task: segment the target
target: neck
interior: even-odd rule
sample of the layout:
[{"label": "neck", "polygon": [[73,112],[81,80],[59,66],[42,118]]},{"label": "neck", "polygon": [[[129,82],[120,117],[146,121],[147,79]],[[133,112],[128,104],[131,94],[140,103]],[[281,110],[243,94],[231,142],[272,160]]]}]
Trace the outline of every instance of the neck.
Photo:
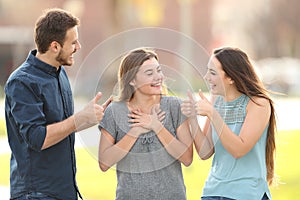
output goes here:
[{"label": "neck", "polygon": [[36,58],[37,58],[42,61],[54,67],[58,70],[60,66],[58,62],[54,59],[50,57],[47,53],[42,54],[38,52],[37,51]]},{"label": "neck", "polygon": [[234,100],[241,96],[242,94],[242,93],[236,90],[230,90],[232,91],[227,91],[227,92],[224,97],[225,101],[229,102]]},{"label": "neck", "polygon": [[134,97],[128,102],[130,107],[134,109],[139,109],[143,111],[148,113],[150,111],[154,104],[159,104],[161,96],[159,95],[134,95]]}]

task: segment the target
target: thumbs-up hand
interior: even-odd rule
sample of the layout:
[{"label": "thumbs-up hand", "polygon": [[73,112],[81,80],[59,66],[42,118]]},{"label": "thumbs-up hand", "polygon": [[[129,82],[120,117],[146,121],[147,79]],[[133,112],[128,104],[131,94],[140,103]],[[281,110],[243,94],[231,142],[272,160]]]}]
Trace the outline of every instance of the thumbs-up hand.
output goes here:
[{"label": "thumbs-up hand", "polygon": [[106,106],[110,103],[111,100],[109,99],[102,106],[97,104],[100,99],[101,99],[102,95],[101,91],[100,93],[99,91],[94,98],[80,111],[74,115],[75,121],[76,130],[78,131],[83,130],[92,126],[98,123],[102,120],[104,114],[104,110],[103,106]]},{"label": "thumbs-up hand", "polygon": [[181,104],[181,111],[185,116],[190,117],[194,116],[196,115],[195,104],[196,103],[193,97],[191,92],[189,90],[187,94],[188,95],[188,99],[184,100],[183,101]]},{"label": "thumbs-up hand", "polygon": [[209,100],[205,97],[201,90],[199,90],[199,93],[200,99],[196,104],[196,112],[197,114],[202,116],[206,116],[210,118],[212,115],[213,111],[213,107]]}]

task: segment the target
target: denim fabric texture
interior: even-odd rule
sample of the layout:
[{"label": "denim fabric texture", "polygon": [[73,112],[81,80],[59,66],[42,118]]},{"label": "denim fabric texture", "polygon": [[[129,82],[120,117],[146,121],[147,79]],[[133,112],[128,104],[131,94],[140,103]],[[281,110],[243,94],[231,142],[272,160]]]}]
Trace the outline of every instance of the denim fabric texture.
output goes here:
[{"label": "denim fabric texture", "polygon": [[66,73],[63,66],[58,69],[41,61],[35,57],[37,51],[33,50],[29,54],[25,62],[11,74],[5,86],[5,110],[6,124],[9,144],[12,151],[10,165],[10,190],[12,199],[33,192],[40,192],[59,199],[70,200],[77,199],[77,188],[75,178],[76,170],[74,144],[75,142],[75,134],[73,133],[58,143],[46,149],[41,150],[46,134],[46,127],[47,125],[62,121],[72,115],[74,110],[72,94],[70,84]]},{"label": "denim fabric texture", "polygon": [[23,195],[20,197],[13,199],[14,200],[58,200],[58,199],[50,197],[42,193],[36,192],[33,192]]},{"label": "denim fabric texture", "polygon": [[202,197],[201,200],[235,200],[230,198],[225,197],[215,196],[209,196],[205,197]]},{"label": "denim fabric texture", "polygon": [[[209,196],[205,197],[201,197],[201,200],[235,200],[230,198],[225,197],[215,196]],[[268,196],[265,194],[264,194],[263,198],[260,200],[269,200]]]}]

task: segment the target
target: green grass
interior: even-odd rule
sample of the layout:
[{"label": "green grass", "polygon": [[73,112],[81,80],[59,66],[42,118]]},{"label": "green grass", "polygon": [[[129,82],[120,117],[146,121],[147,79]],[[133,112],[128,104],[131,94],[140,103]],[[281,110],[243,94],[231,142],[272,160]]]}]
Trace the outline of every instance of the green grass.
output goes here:
[{"label": "green grass", "polygon": [[[282,131],[278,133],[277,138],[276,174],[280,177],[280,184],[276,187],[271,187],[271,192],[274,200],[279,200],[294,199],[300,195],[299,187],[300,189],[300,165],[299,152],[300,130],[295,131]],[[76,149],[77,157],[77,166],[78,170],[77,177],[77,181],[82,195],[88,200],[109,200],[114,199],[115,195],[116,183],[117,185],[115,170],[111,169],[104,173],[99,170],[97,160],[84,149]],[[204,182],[210,168],[211,160],[203,161],[198,159],[196,154],[194,160],[190,167],[183,167],[184,176],[187,192],[188,200],[200,199]],[[0,163],[1,167],[0,176],[0,185],[9,185],[9,154],[5,154],[0,156]]]},{"label": "green grass", "polygon": [[1,119],[0,120],[0,140],[2,137],[6,137],[7,133],[6,135],[6,127],[5,120]]},{"label": "green grass", "polygon": [[299,182],[300,174],[300,161],[299,152],[300,130],[293,131],[281,131],[278,135],[277,139],[276,162],[276,173],[279,179],[279,184],[275,188],[275,186],[271,188],[271,192],[275,200],[279,200],[296,199],[300,196],[300,180]]}]

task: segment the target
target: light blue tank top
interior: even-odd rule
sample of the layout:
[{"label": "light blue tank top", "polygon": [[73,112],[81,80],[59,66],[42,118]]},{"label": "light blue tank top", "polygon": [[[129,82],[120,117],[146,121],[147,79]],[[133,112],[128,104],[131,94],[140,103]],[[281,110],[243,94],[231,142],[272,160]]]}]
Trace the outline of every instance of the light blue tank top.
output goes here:
[{"label": "light blue tank top", "polygon": [[[204,187],[202,196],[221,196],[239,200],[261,200],[265,192],[271,200],[271,197],[266,178],[266,169],[265,154],[267,131],[268,128],[265,129],[261,137],[252,149],[247,154],[240,158],[236,159],[228,152],[224,148],[216,132],[213,127],[212,135],[214,144],[215,155],[212,162],[212,166]],[[243,94],[233,101],[229,102],[224,101],[223,97],[219,96],[216,100],[214,106],[230,129],[238,136],[246,116],[246,107],[249,101],[249,97]]]}]

